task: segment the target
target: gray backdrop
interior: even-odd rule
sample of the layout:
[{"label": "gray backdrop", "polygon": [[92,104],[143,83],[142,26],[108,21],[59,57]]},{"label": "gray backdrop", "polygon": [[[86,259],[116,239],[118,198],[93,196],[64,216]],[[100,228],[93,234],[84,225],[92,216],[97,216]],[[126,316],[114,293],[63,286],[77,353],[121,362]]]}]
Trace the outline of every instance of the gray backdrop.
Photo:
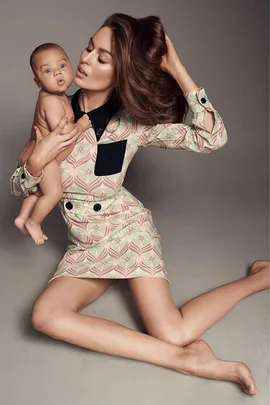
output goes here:
[{"label": "gray backdrop", "polygon": [[[268,256],[268,6],[267,0],[125,0],[79,0],[75,1],[5,0],[0,5],[1,93],[0,117],[2,146],[1,151],[1,290],[1,350],[0,405],[70,405],[101,404],[158,405],[166,402],[170,405],[217,404],[247,404],[249,400],[235,385],[183,376],[158,367],[84,351],[42,336],[31,330],[29,323],[30,311],[34,300],[53,273],[66,247],[65,227],[57,209],[46,219],[44,228],[51,241],[39,248],[30,240],[24,239],[14,227],[13,222],[21,202],[10,195],[8,180],[16,165],[17,156],[28,138],[33,115],[37,92],[29,65],[29,55],[41,42],[57,42],[65,48],[75,69],[82,48],[86,45],[90,36],[110,13],[125,12],[137,17],[152,14],[161,16],[168,34],[173,41],[185,66],[199,86],[204,86],[210,99],[224,119],[229,138],[228,144],[219,151],[209,155],[153,149],[140,150],[129,169],[126,185],[153,213],[155,222],[162,236],[163,249],[175,302],[180,305],[194,296],[218,285],[243,276],[251,262]],[[251,297],[243,302],[204,336],[220,357],[246,361],[253,370],[261,393],[252,404],[265,405],[269,394],[268,379],[268,297],[267,292]],[[141,327],[127,287],[124,283],[113,288],[83,312],[109,318],[134,328]]]}]

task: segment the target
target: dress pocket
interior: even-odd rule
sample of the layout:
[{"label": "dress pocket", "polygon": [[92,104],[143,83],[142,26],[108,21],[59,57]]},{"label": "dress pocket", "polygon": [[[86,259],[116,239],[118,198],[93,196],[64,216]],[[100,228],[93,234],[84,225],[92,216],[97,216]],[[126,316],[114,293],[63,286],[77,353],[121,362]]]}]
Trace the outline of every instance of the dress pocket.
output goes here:
[{"label": "dress pocket", "polygon": [[97,157],[95,165],[95,169],[94,174],[97,176],[107,176],[116,174],[121,172],[124,160],[126,148],[127,140],[123,140],[111,143],[103,144],[98,144],[97,153]]}]

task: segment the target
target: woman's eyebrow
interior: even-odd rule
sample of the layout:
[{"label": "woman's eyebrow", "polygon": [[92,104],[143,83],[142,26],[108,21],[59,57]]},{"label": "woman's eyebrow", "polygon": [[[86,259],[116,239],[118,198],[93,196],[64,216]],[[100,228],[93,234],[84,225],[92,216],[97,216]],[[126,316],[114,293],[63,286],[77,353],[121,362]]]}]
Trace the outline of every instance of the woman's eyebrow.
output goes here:
[{"label": "woman's eyebrow", "polygon": [[[111,56],[112,56],[112,53],[109,51],[103,48],[99,48],[99,50],[108,54]],[[94,42],[92,36],[90,39],[90,42],[93,47],[94,49],[95,47]]]}]

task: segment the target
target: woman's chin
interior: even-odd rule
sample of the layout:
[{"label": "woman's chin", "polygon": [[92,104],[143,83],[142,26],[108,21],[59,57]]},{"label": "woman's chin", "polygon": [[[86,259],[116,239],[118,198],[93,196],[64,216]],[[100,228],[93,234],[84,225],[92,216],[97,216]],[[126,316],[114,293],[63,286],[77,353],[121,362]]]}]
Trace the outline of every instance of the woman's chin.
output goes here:
[{"label": "woman's chin", "polygon": [[75,75],[73,82],[75,84],[80,87],[83,87],[83,80],[76,76]]}]

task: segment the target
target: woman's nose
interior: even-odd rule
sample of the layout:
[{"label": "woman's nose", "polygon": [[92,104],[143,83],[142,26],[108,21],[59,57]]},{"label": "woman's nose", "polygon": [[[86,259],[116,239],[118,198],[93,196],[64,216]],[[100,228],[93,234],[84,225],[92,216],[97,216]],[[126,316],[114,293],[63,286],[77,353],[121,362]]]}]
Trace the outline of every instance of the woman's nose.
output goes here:
[{"label": "woman's nose", "polygon": [[94,56],[93,52],[83,52],[82,54],[81,61],[86,64],[89,65],[91,65],[93,61],[94,57]]}]

